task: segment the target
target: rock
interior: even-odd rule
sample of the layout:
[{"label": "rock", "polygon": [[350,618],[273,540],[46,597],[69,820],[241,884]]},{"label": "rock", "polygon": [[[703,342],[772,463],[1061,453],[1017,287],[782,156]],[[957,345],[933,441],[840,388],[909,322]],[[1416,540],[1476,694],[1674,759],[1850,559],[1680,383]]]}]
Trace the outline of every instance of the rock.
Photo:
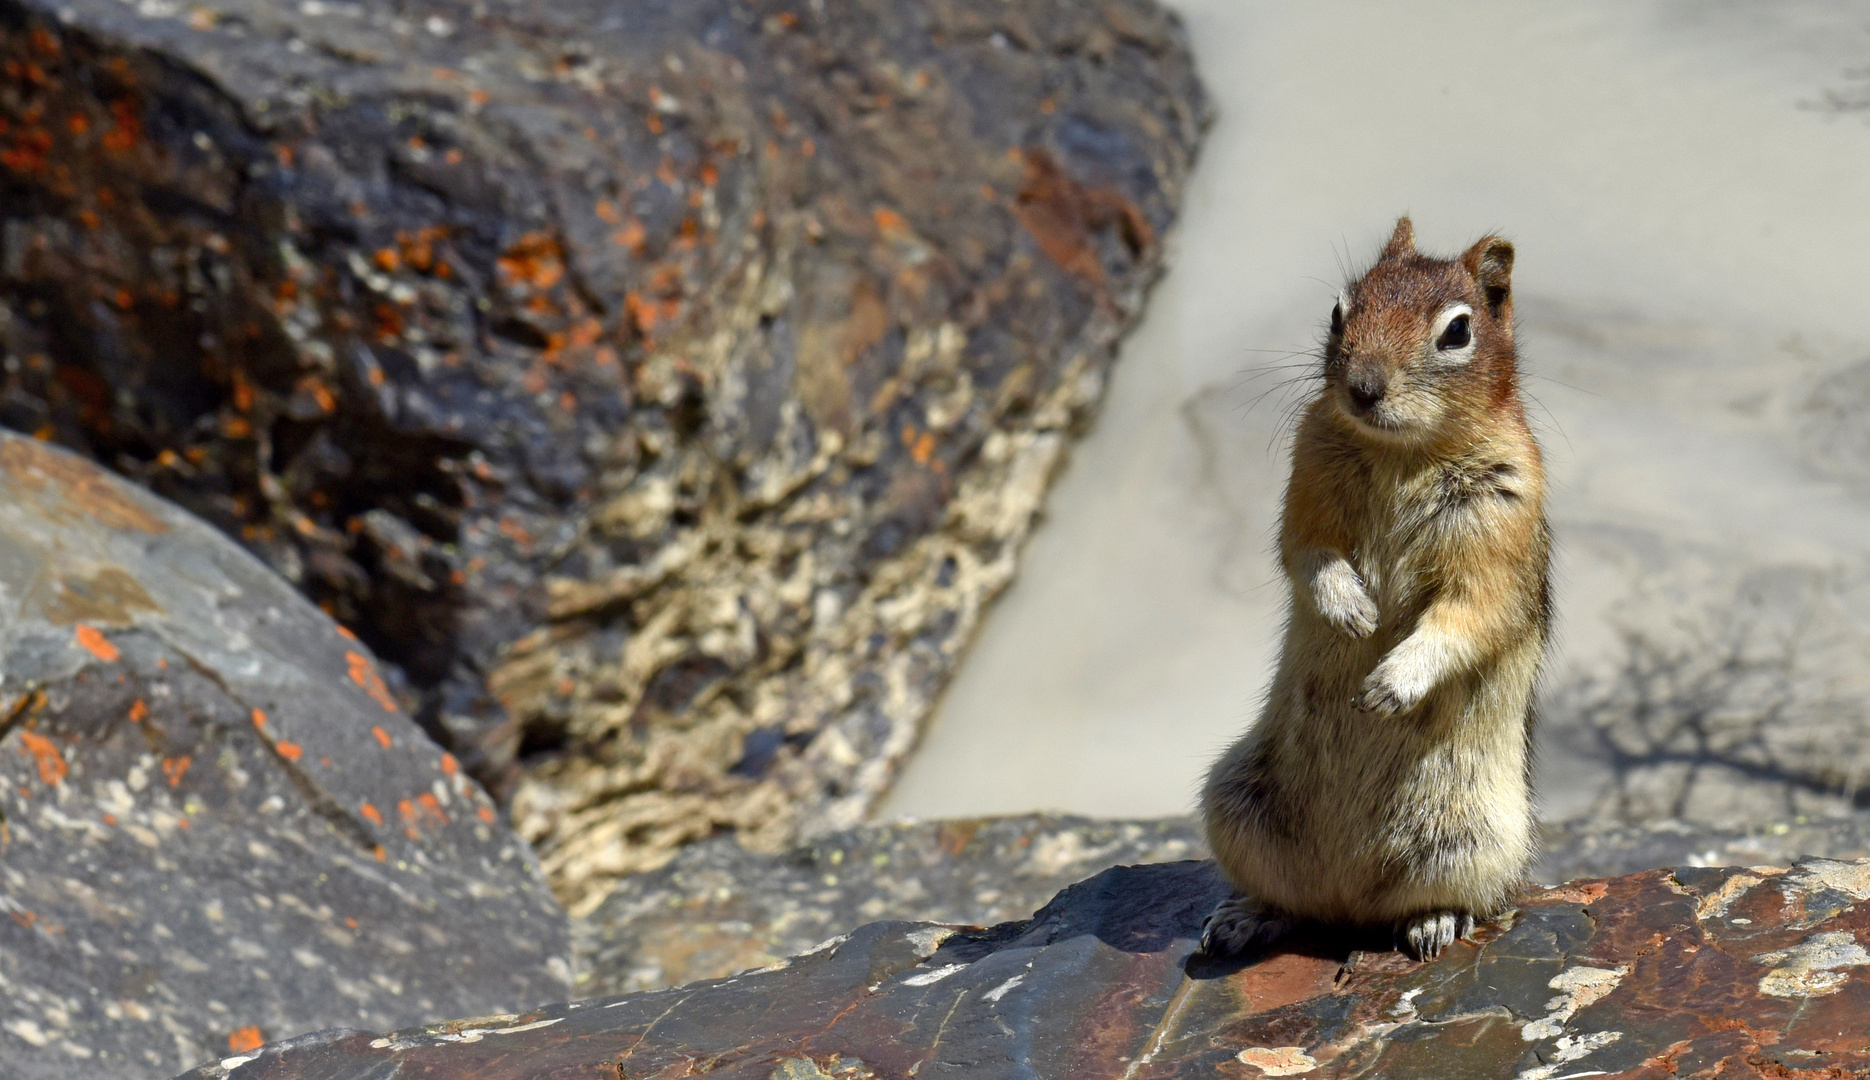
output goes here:
[{"label": "rock", "polygon": [[1784,865],[1806,855],[1841,860],[1870,858],[1870,814],[1859,814],[1833,819],[1800,819],[1763,823],[1742,829],[1724,829],[1690,821],[1666,820],[1639,825],[1608,825],[1587,819],[1545,825],[1542,854],[1531,875],[1539,882],[1557,882],[1577,878],[1619,875],[1663,866]]},{"label": "rock", "polygon": [[781,0],[608,0],[380,5],[262,0],[126,5],[114,0],[4,0],[0,163],[10,195],[0,209],[1,419],[82,449],[233,533],[396,665],[425,725],[514,803],[562,894],[589,907],[617,875],[657,866],[679,844],[734,828],[773,848],[801,833],[854,825],[886,784],[990,600],[1006,583],[1050,478],[1099,396],[1114,347],[1155,275],[1207,109],[1177,20],[1147,0],[858,0],[835,9]]},{"label": "rock", "polygon": [[0,913],[0,1071],[10,1080],[158,1077],[277,1038],[335,1025],[398,1026],[453,1014],[498,1011],[563,996],[570,990],[566,922],[525,845],[498,823],[491,800],[394,705],[368,651],[228,538],[87,461],[32,440],[0,432]]},{"label": "rock", "polygon": [[1517,911],[1428,965],[1341,935],[1294,942],[1254,963],[1190,960],[1202,917],[1227,891],[1208,862],[1115,868],[1065,891],[1030,920],[986,929],[878,922],[771,969],[692,986],[376,1034],[328,1032],[195,1069],[185,1080],[356,1080],[394,1075],[434,1078],[641,1077],[797,1078],[932,1075],[1071,1077],[1509,1077],[1543,1080],[1584,1075],[1838,1077],[1870,1070],[1870,951],[1870,864],[1807,860],[1787,870],[1685,869],[1574,883],[1529,895]]},{"label": "rock", "polygon": [[775,963],[860,924],[883,919],[986,926],[1027,917],[1068,885],[1115,865],[1175,861],[1206,855],[1206,846],[1192,818],[1121,822],[1052,815],[870,826],[826,835],[780,855],[751,852],[727,836],[689,845],[662,869],[624,878],[581,925],[579,992],[588,996],[637,991],[719,977]]},{"label": "rock", "polygon": [[[1113,866],[1177,861],[1207,855],[1199,824],[1189,817],[1110,822],[1057,814],[867,826],[824,836],[777,855],[749,851],[727,836],[686,846],[665,868],[622,879],[589,917],[576,923],[579,990],[585,997],[632,992],[732,975],[795,955],[855,925],[882,919],[985,926],[1024,918],[1064,887]],[[1731,831],[1679,820],[1617,827],[1588,822],[1548,823],[1533,881],[1552,883],[1673,866],[1784,865],[1806,855],[1845,860],[1870,857],[1870,814],[1831,820],[1793,820]]]}]

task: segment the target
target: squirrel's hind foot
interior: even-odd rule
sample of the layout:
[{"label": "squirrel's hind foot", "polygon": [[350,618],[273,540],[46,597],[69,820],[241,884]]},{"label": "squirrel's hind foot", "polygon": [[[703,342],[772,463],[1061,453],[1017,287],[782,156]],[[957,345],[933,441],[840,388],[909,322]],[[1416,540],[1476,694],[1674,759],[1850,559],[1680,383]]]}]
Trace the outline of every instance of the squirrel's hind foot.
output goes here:
[{"label": "squirrel's hind foot", "polygon": [[1219,904],[1204,922],[1199,952],[1210,957],[1229,956],[1272,943],[1292,929],[1293,921],[1282,911],[1246,896],[1235,895]]},{"label": "squirrel's hind foot", "polygon": [[1422,913],[1398,922],[1395,933],[1398,948],[1417,961],[1431,961],[1455,941],[1469,936],[1474,929],[1475,920],[1471,912],[1442,910]]}]

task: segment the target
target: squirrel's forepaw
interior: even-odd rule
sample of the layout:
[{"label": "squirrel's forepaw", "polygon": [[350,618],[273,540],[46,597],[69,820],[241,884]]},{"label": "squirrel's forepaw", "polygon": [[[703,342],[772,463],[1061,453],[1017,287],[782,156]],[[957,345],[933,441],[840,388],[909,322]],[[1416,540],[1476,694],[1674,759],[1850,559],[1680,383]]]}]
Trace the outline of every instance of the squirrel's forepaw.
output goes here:
[{"label": "squirrel's forepaw", "polygon": [[1380,716],[1393,716],[1409,710],[1421,701],[1432,684],[1427,673],[1415,670],[1415,666],[1405,660],[1399,661],[1392,657],[1378,664],[1365,681],[1359,704],[1362,709]]},{"label": "squirrel's forepaw", "polygon": [[1282,936],[1291,928],[1290,920],[1276,909],[1245,896],[1236,895],[1220,903],[1204,922],[1199,952],[1210,957],[1225,957],[1246,951],[1257,946],[1268,944]]},{"label": "squirrel's forepaw", "polygon": [[1366,638],[1377,629],[1379,615],[1378,608],[1349,562],[1339,561],[1319,573],[1314,583],[1314,598],[1320,614],[1339,631],[1353,638]]}]

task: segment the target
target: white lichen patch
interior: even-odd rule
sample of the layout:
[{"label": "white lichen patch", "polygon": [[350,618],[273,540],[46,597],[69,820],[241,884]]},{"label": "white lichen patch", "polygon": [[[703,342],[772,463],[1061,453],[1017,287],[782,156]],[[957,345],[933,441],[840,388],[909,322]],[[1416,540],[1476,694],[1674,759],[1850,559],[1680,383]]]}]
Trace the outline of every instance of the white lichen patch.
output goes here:
[{"label": "white lichen patch", "polygon": [[1309,1073],[1317,1069],[1319,1063],[1301,1047],[1287,1046],[1272,1048],[1248,1048],[1235,1055],[1238,1061],[1259,1068],[1264,1076],[1294,1076]]},{"label": "white lichen patch", "polygon": [[1697,920],[1723,917],[1733,904],[1764,879],[1762,875],[1754,873],[1739,873],[1726,880],[1715,892],[1703,897],[1697,906]]},{"label": "white lichen patch", "polygon": [[1595,1051],[1619,1041],[1622,1036],[1622,1032],[1609,1031],[1591,1033],[1579,1036],[1563,1036],[1558,1039],[1550,1058],[1545,1064],[1522,1071],[1514,1080],[1570,1080],[1574,1078],[1606,1074],[1601,1070],[1567,1072],[1560,1076],[1560,1070],[1568,1068],[1573,1063]]},{"label": "white lichen patch", "polygon": [[996,1003],[1008,993],[1023,983],[1026,974],[1022,973],[1008,979],[983,995],[984,999],[990,1002]]},{"label": "white lichen patch", "polygon": [[902,985],[916,987],[921,987],[931,985],[965,969],[966,965],[960,964],[949,964],[927,972],[921,973],[907,977],[902,980]]},{"label": "white lichen patch", "polygon": [[915,950],[918,957],[928,957],[944,942],[954,935],[955,929],[943,926],[930,926],[910,932],[904,936]]},{"label": "white lichen patch", "polygon": [[1548,982],[1548,986],[1562,993],[1546,1002],[1547,1016],[1528,1023],[1522,1029],[1522,1038],[1529,1042],[1558,1037],[1563,1033],[1564,1025],[1580,1010],[1596,1002],[1611,992],[1628,972],[1627,966],[1610,969],[1581,966],[1565,970]]},{"label": "white lichen patch", "polygon": [[1775,965],[1759,982],[1759,991],[1765,995],[1782,998],[1807,998],[1825,996],[1838,992],[1850,979],[1849,968],[1870,965],[1870,955],[1849,932],[1837,931],[1811,935],[1796,946],[1757,955],[1753,959],[1758,963]]},{"label": "white lichen patch", "polygon": [[432,1045],[440,1043],[475,1043],[490,1035],[508,1035],[531,1031],[552,1026],[562,1021],[564,1017],[557,1017],[520,1025],[500,1028],[468,1026],[453,1030],[419,1032],[406,1036],[382,1037],[372,1041],[369,1046],[376,1049],[404,1050],[424,1045]]},{"label": "white lichen patch", "polygon": [[1859,902],[1870,899],[1870,860],[1849,862],[1815,859],[1799,864],[1785,879],[1782,887],[1807,892],[1822,888],[1840,892]]}]

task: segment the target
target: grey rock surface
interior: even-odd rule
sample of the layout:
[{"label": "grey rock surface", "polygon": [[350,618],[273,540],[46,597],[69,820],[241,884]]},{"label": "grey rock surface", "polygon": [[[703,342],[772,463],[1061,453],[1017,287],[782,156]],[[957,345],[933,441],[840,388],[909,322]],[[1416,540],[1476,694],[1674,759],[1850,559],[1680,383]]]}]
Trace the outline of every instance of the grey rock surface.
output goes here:
[{"label": "grey rock surface", "polygon": [[1699,822],[1666,819],[1642,824],[1614,825],[1586,819],[1546,825],[1543,831],[1543,851],[1531,874],[1538,882],[1555,883],[1581,878],[1616,876],[1664,866],[1785,865],[1805,856],[1849,860],[1870,858],[1870,815],[1860,814],[1834,818],[1802,818],[1754,823],[1743,828],[1722,828]]},{"label": "grey rock surface", "polygon": [[1067,816],[1032,816],[870,826],[826,835],[779,855],[748,851],[727,836],[689,845],[662,869],[624,878],[580,927],[580,995],[600,996],[688,983],[770,965],[865,923],[888,919],[963,925],[991,925],[1026,918],[1066,886],[1117,865],[1179,861],[1207,855],[1198,827],[1189,818],[1113,823]]},{"label": "grey rock surface", "polygon": [[1207,111],[1179,23],[1149,0],[862,0],[830,6],[778,0],[512,0],[371,4],[252,0],[126,5],[116,0],[8,0],[0,5],[1,234],[0,419],[83,449],[234,534],[395,664],[420,721],[512,805],[562,896],[588,907],[617,875],[654,867],[682,843],[732,829],[774,848],[804,833],[855,825],[888,784],[989,602],[1006,584],[1051,477],[1100,396],[1114,347],[1156,275]]},{"label": "grey rock surface", "polygon": [[567,922],[524,843],[499,823],[492,801],[391,700],[369,652],[250,555],[213,529],[89,462],[31,439],[0,432],[0,1048],[0,1074],[11,1080],[165,1077],[199,1062],[324,1027],[404,1025],[446,1015],[502,1011],[564,996],[570,991]]}]

